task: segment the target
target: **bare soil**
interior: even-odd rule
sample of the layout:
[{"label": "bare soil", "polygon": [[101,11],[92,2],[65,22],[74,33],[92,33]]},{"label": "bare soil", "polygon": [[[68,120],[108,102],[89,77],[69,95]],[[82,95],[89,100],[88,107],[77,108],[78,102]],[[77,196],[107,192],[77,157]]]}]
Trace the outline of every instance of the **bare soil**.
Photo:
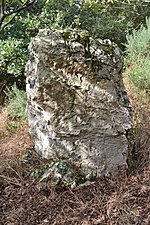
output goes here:
[{"label": "bare soil", "polygon": [[16,129],[10,129],[7,108],[2,108],[0,116],[0,123],[1,127],[0,132],[0,224],[5,225],[81,225],[143,225],[148,225],[150,221],[150,170],[149,161],[150,139],[150,125],[149,121],[150,115],[150,109],[148,100],[141,103],[140,97],[136,94],[129,91],[129,85],[126,81],[126,85],[134,110],[134,133],[135,143],[133,149],[134,159],[127,174],[122,176],[121,171],[117,178],[102,178],[87,186],[79,187],[72,190],[70,188],[54,186],[50,177],[40,183],[38,178],[31,176],[31,172],[39,168],[44,168],[48,162],[40,158],[34,150],[34,146],[29,135],[27,123],[20,128]]}]

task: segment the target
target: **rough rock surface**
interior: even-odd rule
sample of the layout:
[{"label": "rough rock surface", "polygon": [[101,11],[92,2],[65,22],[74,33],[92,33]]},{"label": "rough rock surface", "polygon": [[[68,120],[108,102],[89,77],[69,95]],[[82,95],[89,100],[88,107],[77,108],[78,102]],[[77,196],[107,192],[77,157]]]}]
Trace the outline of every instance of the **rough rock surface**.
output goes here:
[{"label": "rough rock surface", "polygon": [[62,31],[40,30],[38,35],[32,41],[29,46],[30,58],[26,67],[26,73],[28,106],[27,109],[30,132],[35,143],[36,150],[41,153],[43,157],[57,159],[67,159],[73,163],[76,167],[80,168],[85,175],[87,179],[115,173],[119,166],[127,166],[126,162],[128,154],[128,133],[132,127],[131,107],[124,87],[121,74],[122,64],[121,52],[117,46],[109,40],[92,39],[85,31],[75,31],[68,30]]}]

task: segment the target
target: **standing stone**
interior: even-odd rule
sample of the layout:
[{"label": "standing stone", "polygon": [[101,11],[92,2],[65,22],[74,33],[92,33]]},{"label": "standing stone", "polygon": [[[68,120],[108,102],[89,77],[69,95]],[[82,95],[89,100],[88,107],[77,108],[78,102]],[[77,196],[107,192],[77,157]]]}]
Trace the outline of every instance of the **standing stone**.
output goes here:
[{"label": "standing stone", "polygon": [[55,159],[59,158],[71,160],[71,162],[81,168],[87,179],[93,177],[99,177],[103,175],[115,174],[120,166],[127,166],[126,159],[127,161],[129,140],[128,134],[132,127],[131,107],[124,87],[121,74],[122,66],[122,59],[120,49],[113,43],[109,40],[92,39],[86,31],[72,30],[55,31],[51,30],[40,30],[38,35],[32,41],[29,46],[30,57],[26,67],[26,74],[28,106],[27,109],[30,132],[35,144],[35,148],[43,157]]}]

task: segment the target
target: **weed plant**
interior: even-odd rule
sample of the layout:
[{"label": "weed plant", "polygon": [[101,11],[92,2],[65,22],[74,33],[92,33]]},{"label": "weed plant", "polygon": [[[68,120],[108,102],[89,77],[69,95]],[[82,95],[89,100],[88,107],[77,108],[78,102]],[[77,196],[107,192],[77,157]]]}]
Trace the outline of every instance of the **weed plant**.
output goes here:
[{"label": "weed plant", "polygon": [[133,30],[133,33],[127,36],[126,53],[126,63],[129,68],[125,73],[129,78],[132,85],[133,84],[135,88],[138,92],[143,90],[147,93],[150,89],[150,17],[146,19],[146,26],[148,27],[141,26],[139,30]]},{"label": "weed plant", "polygon": [[147,92],[150,88],[150,57],[145,57],[147,58],[142,57],[138,57],[140,58],[135,62],[135,65],[134,65],[132,70],[130,71],[129,69],[128,74],[128,76],[131,83],[132,84],[136,86],[137,91],[144,90]]},{"label": "weed plant", "polygon": [[140,26],[139,30],[134,29],[132,33],[133,34],[127,35],[127,42],[125,46],[126,46],[126,52],[128,57],[128,61],[136,62],[137,61],[139,57],[150,57],[150,51],[147,50],[150,50],[150,17],[148,18],[146,18],[146,26],[145,28],[142,24],[141,27]]},{"label": "weed plant", "polygon": [[21,90],[18,89],[15,83],[11,88],[7,88],[6,94],[8,98],[9,106],[9,115],[12,120],[19,119],[19,120],[21,123],[25,121],[26,119],[26,115],[25,111],[26,107],[26,95],[25,91]]}]

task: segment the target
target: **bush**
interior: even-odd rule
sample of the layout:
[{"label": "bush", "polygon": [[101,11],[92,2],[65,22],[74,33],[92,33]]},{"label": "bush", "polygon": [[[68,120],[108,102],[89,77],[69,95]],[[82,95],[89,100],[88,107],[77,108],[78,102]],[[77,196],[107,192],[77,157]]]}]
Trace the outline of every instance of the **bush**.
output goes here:
[{"label": "bush", "polygon": [[140,90],[144,90],[148,92],[150,88],[150,18],[146,18],[146,23],[147,27],[141,26],[139,30],[134,30],[132,34],[127,36],[126,53],[126,63],[129,68],[126,72],[126,73],[129,78],[131,82],[135,86],[138,91]]},{"label": "bush", "polygon": [[21,121],[19,122],[24,122],[26,118],[26,112],[25,114],[26,104],[26,95],[25,91],[21,90],[18,89],[15,83],[11,88],[7,88],[6,94],[8,98],[9,106],[9,115],[11,119],[18,119]]},{"label": "bush", "polygon": [[12,75],[15,77],[21,76],[23,74],[24,70],[25,61],[27,60],[27,45],[23,39],[18,39],[10,38],[6,40],[0,40],[0,69],[1,67],[0,75],[4,75],[7,77],[8,75],[8,77]]},{"label": "bush", "polygon": [[127,44],[125,44],[126,48],[126,52],[128,55],[127,60],[128,58],[128,61],[136,62],[137,61],[139,57],[150,57],[150,17],[148,18],[146,18],[146,26],[145,28],[142,24],[139,30],[133,30],[132,34],[128,35],[127,36]]},{"label": "bush", "polygon": [[128,76],[130,80],[131,83],[135,85],[137,90],[144,90],[148,91],[150,88],[150,58],[146,57],[147,58],[142,58],[136,61],[136,63],[133,67],[133,70],[129,71],[128,72]]}]

